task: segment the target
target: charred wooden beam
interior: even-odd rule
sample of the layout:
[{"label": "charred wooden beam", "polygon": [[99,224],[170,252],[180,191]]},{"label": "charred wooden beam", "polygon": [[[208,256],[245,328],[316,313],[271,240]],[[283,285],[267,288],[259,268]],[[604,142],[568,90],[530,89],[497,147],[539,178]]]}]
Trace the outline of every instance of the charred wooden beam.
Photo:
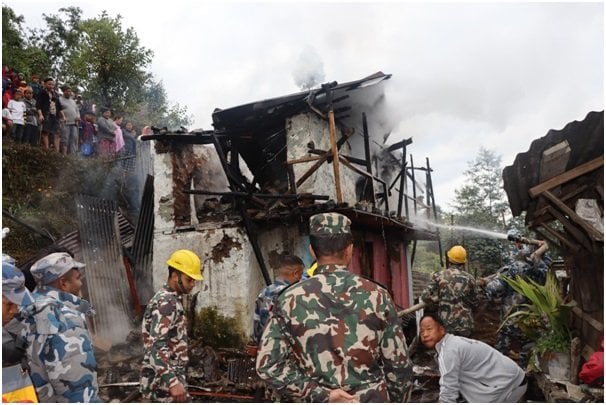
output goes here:
[{"label": "charred wooden beam", "polygon": [[578,251],[581,249],[581,245],[577,243],[572,242],[566,236],[562,235],[557,231],[546,224],[541,224],[541,227],[549,234],[560,242],[560,247],[567,246],[569,250],[573,253]]},{"label": "charred wooden beam", "polygon": [[[412,143],[411,137],[409,139],[399,143],[403,144],[402,145],[402,154],[400,172],[400,188],[398,196],[398,208],[397,212],[399,217],[402,217],[402,207],[404,202],[405,206],[406,213],[406,217],[408,217],[408,200],[404,200],[404,195],[407,188],[406,183],[406,145]],[[411,141],[409,143],[405,141]]]},{"label": "charred wooden beam", "polygon": [[[430,166],[429,158],[426,156],[426,179],[427,177],[426,185],[427,203],[432,205],[434,215],[434,219],[437,223],[437,219],[438,219],[434,193],[433,188],[433,184],[431,174],[432,170]],[[437,235],[438,247],[440,252],[442,251],[442,247],[439,230],[436,231]],[[444,267],[444,263],[441,254],[440,257],[441,266]],[[428,218],[430,218],[430,214],[428,211]]]},{"label": "charred wooden beam", "polygon": [[591,244],[589,240],[581,230],[560,212],[552,207],[547,208],[551,214],[562,224],[564,228],[573,238],[575,240],[588,250],[591,251]]},{"label": "charred wooden beam", "polygon": [[556,197],[549,191],[545,190],[540,194],[546,198],[562,212],[565,214],[580,227],[585,231],[590,238],[594,240],[604,242],[603,233],[601,233],[585,220],[581,217],[574,211]]},{"label": "charred wooden beam", "polygon": [[388,189],[385,181],[372,175],[368,173],[363,170],[356,167],[343,156],[339,156],[339,160],[346,166],[352,170],[368,178],[378,182],[382,184],[383,188],[383,194],[379,194],[384,197],[385,209],[388,216],[389,214]]},{"label": "charred wooden beam", "polygon": [[412,138],[408,138],[393,144],[388,147],[387,150],[390,152],[400,149],[407,146],[408,145],[412,144]]},{"label": "charred wooden beam", "polygon": [[345,156],[339,156],[339,160],[346,166],[352,170],[366,177],[381,183],[385,185],[385,183],[382,179],[378,178],[367,172],[354,166],[353,165]]},{"label": "charred wooden beam", "polygon": [[[336,135],[336,129],[335,125],[334,112],[331,107],[328,115],[329,119],[329,127],[332,156],[337,158],[338,154]],[[340,172],[339,163],[339,159],[335,158],[332,163],[333,165],[333,169],[335,185],[336,199],[338,204],[342,203],[343,201],[341,186]]]},{"label": "charred wooden beam", "polygon": [[322,159],[322,156],[307,156],[309,157],[297,158],[299,159],[288,160],[287,163],[290,167],[295,164],[311,162],[312,161],[316,161]]},{"label": "charred wooden beam", "polygon": [[327,159],[333,155],[331,153],[327,153],[323,156],[306,171],[296,182],[296,186],[299,187],[325,162]]},{"label": "charred wooden beam", "polygon": [[[372,177],[372,169],[370,149],[370,138],[368,130],[367,119],[365,111],[362,115],[363,123],[363,130],[364,146],[365,156],[366,170]],[[371,202],[374,208],[375,204],[375,197],[374,184],[371,180],[370,182],[371,198]]]},{"label": "charred wooden beam", "polygon": [[[364,166],[367,166],[367,160],[365,160],[341,154],[340,156],[342,156],[346,158],[349,162]],[[309,149],[308,152],[313,154],[322,155],[326,154],[328,152],[321,149]],[[329,158],[326,162],[331,163],[332,162],[332,158]],[[308,161],[315,160],[317,160],[317,158],[313,159],[312,160],[310,156]],[[300,160],[307,159],[305,158],[301,158]],[[298,163],[300,162],[295,162]]]},{"label": "charred wooden beam", "polygon": [[592,327],[598,332],[604,332],[604,325],[600,322],[583,311],[578,305],[577,301],[572,300],[569,304],[572,308],[573,313],[587,323]]},{"label": "charred wooden beam", "polygon": [[[256,228],[252,222],[248,214],[243,200],[236,200],[236,205],[240,213],[252,247],[266,285],[270,285],[272,282],[269,272],[265,264],[261,250],[256,237],[257,233]],[[244,187],[234,176],[230,176],[230,169],[221,145],[216,135],[213,138],[213,142],[223,168],[230,184],[230,188],[234,191],[244,191]]]},{"label": "charred wooden beam", "polygon": [[11,214],[6,210],[2,208],[2,216],[6,216],[18,224],[30,230],[51,241],[51,242],[55,242],[55,239],[48,231],[44,230],[40,230],[37,228],[27,223]]},{"label": "charred wooden beam", "polygon": [[191,144],[213,144],[213,137],[217,136],[222,138],[226,136],[218,134],[213,131],[203,131],[205,132],[187,133],[183,133],[169,132],[161,134],[143,135],[139,138],[143,141],[155,140],[163,142]]},{"label": "charred wooden beam", "polygon": [[[571,199],[584,192],[588,187],[586,184],[575,188],[575,189],[568,193],[559,197],[561,201],[565,202]],[[545,214],[548,210],[548,203],[546,206],[536,210],[533,216],[536,218],[538,218]]]},{"label": "charred wooden beam", "polygon": [[558,240],[553,238],[550,234],[548,235],[543,231],[542,230],[537,228],[533,228],[533,230],[539,237],[547,242],[549,246],[554,246],[560,248],[561,248],[561,242]]},{"label": "charred wooden beam", "polygon": [[184,193],[199,195],[218,195],[223,196],[246,197],[250,198],[254,197],[258,198],[279,199],[310,199],[312,198],[316,200],[329,200],[329,196],[325,195],[301,194],[277,194],[257,193],[235,192],[221,192],[201,190],[183,190]]},{"label": "charred wooden beam", "polygon": [[601,156],[565,172],[542,183],[533,187],[529,191],[530,198],[534,198],[555,187],[565,183],[587,173],[591,172],[603,166],[605,157]]}]

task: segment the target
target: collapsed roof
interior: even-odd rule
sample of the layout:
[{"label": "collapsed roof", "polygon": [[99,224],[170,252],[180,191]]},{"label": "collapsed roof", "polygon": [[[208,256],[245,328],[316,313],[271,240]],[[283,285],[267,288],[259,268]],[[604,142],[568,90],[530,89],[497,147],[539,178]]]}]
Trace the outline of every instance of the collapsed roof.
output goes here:
[{"label": "collapsed roof", "polygon": [[[277,183],[284,192],[287,186],[286,131],[285,125],[288,118],[301,113],[313,111],[319,114],[326,114],[331,107],[334,111],[337,126],[352,128],[362,134],[360,117],[382,101],[382,90],[374,86],[392,77],[391,75],[378,72],[362,79],[340,84],[333,82],[316,89],[250,103],[226,109],[217,109],[212,115],[215,132],[230,139],[230,147],[235,149],[240,154],[262,189],[268,186],[275,187]],[[342,138],[339,143],[347,140]]]}]

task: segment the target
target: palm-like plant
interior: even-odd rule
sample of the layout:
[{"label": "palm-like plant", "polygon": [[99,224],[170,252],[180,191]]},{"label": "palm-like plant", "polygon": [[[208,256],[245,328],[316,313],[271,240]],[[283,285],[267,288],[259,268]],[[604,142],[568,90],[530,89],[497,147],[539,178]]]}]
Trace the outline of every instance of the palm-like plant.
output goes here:
[{"label": "palm-like plant", "polygon": [[525,335],[535,343],[531,353],[541,358],[546,352],[567,352],[570,347],[571,334],[568,326],[570,306],[565,303],[560,293],[557,280],[553,272],[549,271],[544,286],[531,279],[527,279],[517,276],[513,279],[507,277],[503,278],[516,292],[527,298],[528,302],[514,307],[510,313],[503,322],[501,328],[507,321],[511,321],[518,325]]}]

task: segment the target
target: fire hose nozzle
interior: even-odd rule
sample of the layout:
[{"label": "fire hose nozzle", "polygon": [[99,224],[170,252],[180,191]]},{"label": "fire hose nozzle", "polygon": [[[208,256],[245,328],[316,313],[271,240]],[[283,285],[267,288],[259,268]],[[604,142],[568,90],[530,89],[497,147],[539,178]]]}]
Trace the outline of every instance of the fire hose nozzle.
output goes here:
[{"label": "fire hose nozzle", "polygon": [[524,238],[521,235],[517,234],[508,234],[507,237],[508,240],[514,242],[522,242]]}]

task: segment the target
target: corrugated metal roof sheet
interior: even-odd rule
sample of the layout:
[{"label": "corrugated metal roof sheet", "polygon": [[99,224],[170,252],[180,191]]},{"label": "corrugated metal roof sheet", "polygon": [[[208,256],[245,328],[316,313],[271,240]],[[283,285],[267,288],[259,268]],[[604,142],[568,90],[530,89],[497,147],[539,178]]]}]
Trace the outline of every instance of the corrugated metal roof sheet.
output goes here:
[{"label": "corrugated metal roof sheet", "polygon": [[133,327],[131,320],[133,304],[129,296],[128,283],[122,259],[122,244],[120,238],[119,214],[117,202],[79,195],[76,204],[81,242],[82,259],[86,264],[86,282],[89,300],[96,310],[96,314],[92,319],[93,331],[99,336],[114,343],[123,342]]},{"label": "corrugated metal roof sheet", "polygon": [[527,190],[540,183],[540,168],[543,151],[566,140],[571,148],[570,156],[565,170],[569,170],[604,154],[604,112],[590,112],[583,121],[574,121],[568,124],[561,130],[551,130],[544,136],[532,142],[528,151],[517,155],[513,164],[504,168],[503,173],[504,187],[507,194],[513,216],[519,216],[523,211],[527,211],[527,220],[531,217],[536,205],[536,200],[531,200]]}]

